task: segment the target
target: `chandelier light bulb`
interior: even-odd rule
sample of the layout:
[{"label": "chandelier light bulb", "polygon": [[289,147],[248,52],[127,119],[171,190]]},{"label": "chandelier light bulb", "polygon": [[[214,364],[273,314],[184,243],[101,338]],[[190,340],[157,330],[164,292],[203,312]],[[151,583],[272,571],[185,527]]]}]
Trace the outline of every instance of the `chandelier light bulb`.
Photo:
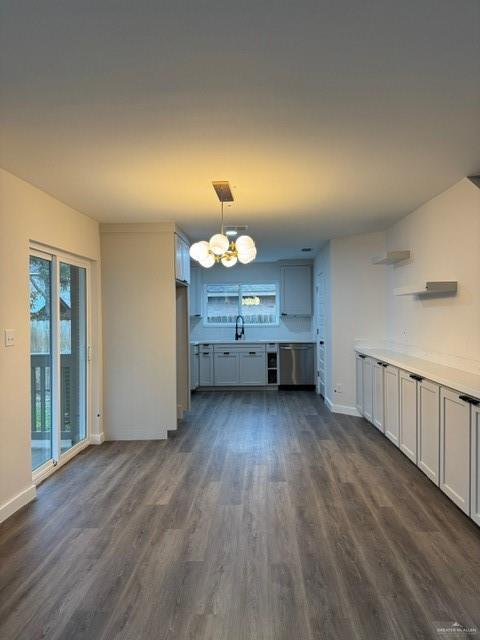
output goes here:
[{"label": "chandelier light bulb", "polygon": [[237,258],[235,255],[231,255],[225,254],[221,259],[222,264],[226,267],[230,267],[234,266],[237,262]]},{"label": "chandelier light bulb", "polygon": [[210,239],[209,246],[210,250],[216,255],[220,256],[224,254],[228,250],[229,246],[229,241],[227,237],[220,233],[213,235]]},{"label": "chandelier light bulb", "polygon": [[243,264],[247,264],[251,262],[255,259],[257,252],[256,248],[254,246],[252,249],[246,250],[237,251],[238,257],[239,262]]},{"label": "chandelier light bulb", "polygon": [[195,243],[191,246],[189,251],[191,258],[199,262],[208,257],[209,253],[209,243],[206,241],[201,241]]},{"label": "chandelier light bulb", "polygon": [[205,268],[211,268],[215,263],[215,258],[210,252],[207,256],[199,260],[200,265]]},{"label": "chandelier light bulb", "polygon": [[250,249],[255,248],[255,244],[252,238],[251,237],[246,235],[241,235],[235,242],[236,247],[239,252]]}]

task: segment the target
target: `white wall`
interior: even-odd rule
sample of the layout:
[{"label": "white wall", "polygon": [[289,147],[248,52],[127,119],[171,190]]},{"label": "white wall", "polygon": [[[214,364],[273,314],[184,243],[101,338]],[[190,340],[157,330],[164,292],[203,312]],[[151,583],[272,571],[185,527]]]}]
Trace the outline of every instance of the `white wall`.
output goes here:
[{"label": "white wall", "polygon": [[[341,412],[355,413],[355,370],[353,349],[357,342],[379,345],[480,374],[480,252],[478,247],[480,238],[480,190],[468,180],[464,179],[403,218],[386,231],[331,240],[315,260],[315,272],[326,270],[330,275],[330,330],[327,334],[327,376],[326,399],[330,406]],[[393,288],[428,280],[458,280],[458,295],[428,297],[394,296]],[[371,258],[388,250],[411,249],[411,260],[393,266],[371,265]],[[343,391],[338,392],[339,383]]]},{"label": "white wall", "polygon": [[[92,370],[94,395],[93,402],[93,415],[102,414],[100,377],[101,373],[101,336],[99,330],[100,316],[98,275],[100,254],[98,224],[90,218],[77,212],[31,185],[0,169],[0,443],[0,521],[36,495],[32,484],[30,439],[30,358],[29,303],[29,242],[33,241],[93,260],[94,282],[93,299],[97,313],[94,317],[93,353],[94,359]],[[3,330],[7,328],[16,330],[16,346],[4,348]],[[96,421],[92,424],[94,433],[101,433],[101,421]]]},{"label": "white wall", "polygon": [[[407,263],[388,268],[389,280],[387,305],[388,311],[388,337],[395,348],[448,365],[462,368],[480,374],[480,189],[466,178],[392,226],[387,232],[387,246],[390,250],[399,249],[410,249],[413,257]],[[393,288],[427,280],[458,280],[458,293],[454,296],[427,298],[422,299],[412,296],[393,296]]]},{"label": "white wall", "polygon": [[[220,265],[216,265],[209,270],[201,268],[201,287],[205,284],[234,283],[242,282],[253,283],[276,283],[280,286],[280,262],[269,263],[255,262],[247,265],[241,265],[228,269]],[[245,336],[247,340],[299,340],[312,341],[312,322],[310,318],[294,318],[284,319],[280,318],[279,325],[274,327],[245,327]],[[210,340],[233,340],[235,328],[229,327],[225,328],[207,327],[203,326],[203,319],[191,318],[191,340],[208,342]]]},{"label": "white wall", "polygon": [[[331,260],[332,347],[332,364],[330,394],[327,399],[332,403],[341,407],[355,407],[355,376],[353,351],[356,342],[384,341],[386,336],[386,313],[387,273],[384,267],[375,266],[370,262],[373,256],[382,254],[385,250],[385,232],[377,232],[332,240],[330,248]],[[341,392],[334,389],[341,384]]]},{"label": "white wall", "polygon": [[109,440],[162,439],[167,437],[167,431],[176,428],[176,337],[174,251],[174,225],[170,223],[134,225],[126,224],[101,226],[103,312],[105,435]]}]

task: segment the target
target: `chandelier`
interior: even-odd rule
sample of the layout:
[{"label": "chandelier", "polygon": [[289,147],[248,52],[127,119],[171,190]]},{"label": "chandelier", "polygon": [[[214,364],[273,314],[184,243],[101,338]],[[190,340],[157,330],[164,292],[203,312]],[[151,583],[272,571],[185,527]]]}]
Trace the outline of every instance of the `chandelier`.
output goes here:
[{"label": "chandelier", "polygon": [[210,268],[216,263],[220,262],[226,267],[231,267],[235,265],[237,261],[243,264],[247,264],[255,259],[257,253],[254,241],[250,236],[244,235],[239,236],[236,240],[230,240],[224,232],[224,202],[233,202],[233,196],[230,189],[229,183],[225,181],[212,183],[221,203],[221,229],[220,233],[214,234],[209,241],[200,241],[193,244],[190,248],[190,256],[205,268]]}]

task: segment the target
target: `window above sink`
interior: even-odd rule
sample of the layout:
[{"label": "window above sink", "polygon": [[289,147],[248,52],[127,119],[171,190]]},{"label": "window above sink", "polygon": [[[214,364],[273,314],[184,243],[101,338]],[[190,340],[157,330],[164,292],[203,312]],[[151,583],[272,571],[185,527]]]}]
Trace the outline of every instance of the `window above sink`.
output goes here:
[{"label": "window above sink", "polygon": [[230,284],[212,284],[204,285],[203,292],[204,318],[203,322],[204,326],[215,327],[222,327],[235,326],[236,317],[241,314],[245,320],[245,326],[254,326],[261,327],[279,325],[279,288],[278,283],[232,283]]}]

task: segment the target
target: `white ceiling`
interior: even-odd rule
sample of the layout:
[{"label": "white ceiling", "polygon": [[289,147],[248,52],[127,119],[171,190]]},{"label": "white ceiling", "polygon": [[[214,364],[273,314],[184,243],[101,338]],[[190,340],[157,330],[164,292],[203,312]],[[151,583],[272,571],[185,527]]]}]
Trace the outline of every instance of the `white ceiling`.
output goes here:
[{"label": "white ceiling", "polygon": [[228,223],[246,223],[257,242],[260,259],[298,256],[302,246],[317,248],[329,237],[382,228],[465,176],[480,171],[480,0],[267,0],[263,1],[161,0],[2,0],[0,12],[1,133],[0,162],[5,168],[100,221],[144,221],[174,219],[195,239],[210,235],[217,227],[219,210],[211,179],[228,179],[235,188],[236,203],[226,211]]}]

